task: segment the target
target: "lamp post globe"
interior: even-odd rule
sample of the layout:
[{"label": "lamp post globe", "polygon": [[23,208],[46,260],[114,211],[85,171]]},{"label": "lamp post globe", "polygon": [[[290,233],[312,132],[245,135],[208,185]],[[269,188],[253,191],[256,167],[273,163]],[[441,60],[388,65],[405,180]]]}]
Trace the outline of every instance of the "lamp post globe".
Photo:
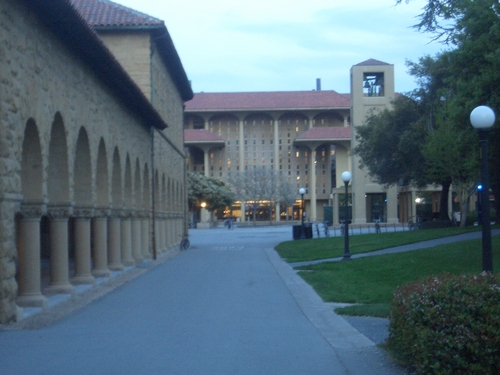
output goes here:
[{"label": "lamp post globe", "polygon": [[482,105],[477,107],[471,112],[470,117],[470,121],[473,127],[477,130],[484,130],[488,131],[493,125],[495,121],[496,117],[494,111],[490,107]]},{"label": "lamp post globe", "polygon": [[350,260],[351,257],[349,248],[348,219],[348,185],[352,178],[352,174],[348,171],[344,171],[341,175],[342,180],[344,181],[345,189],[345,196],[344,229],[344,253],[343,260]]},{"label": "lamp post globe", "polygon": [[493,272],[492,244],[491,239],[490,209],[489,194],[489,182],[488,159],[488,132],[495,122],[495,113],[490,107],[482,105],[475,108],[470,115],[470,121],[472,125],[478,132],[480,144],[481,158],[481,185],[480,196],[482,211],[482,263],[484,272]]},{"label": "lamp post globe", "polygon": [[351,172],[347,171],[344,171],[341,175],[342,180],[343,180],[345,184],[346,182],[349,183],[352,178],[352,176]]},{"label": "lamp post globe", "polygon": [[304,194],[306,193],[306,189],[305,188],[301,188],[299,189],[299,193],[301,196],[301,206],[302,210],[301,215],[301,239],[305,239],[304,219],[305,214],[304,209]]}]

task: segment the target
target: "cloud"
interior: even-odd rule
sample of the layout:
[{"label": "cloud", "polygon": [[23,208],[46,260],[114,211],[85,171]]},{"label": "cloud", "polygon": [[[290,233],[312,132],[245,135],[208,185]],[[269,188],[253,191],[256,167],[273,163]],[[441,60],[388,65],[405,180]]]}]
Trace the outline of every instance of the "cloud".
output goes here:
[{"label": "cloud", "polygon": [[315,88],[315,78],[323,78],[323,88],[349,92],[349,71],[352,65],[370,58],[375,58],[395,65],[396,91],[408,91],[415,86],[413,79],[406,74],[405,59],[416,60],[422,55],[435,53],[442,48],[437,43],[429,44],[431,36],[420,34],[411,28],[427,0],[413,0],[407,5],[394,6],[396,0],[311,0],[307,2],[294,0],[255,0],[251,2],[240,0],[214,0],[207,2],[189,0],[173,3],[158,2],[154,0],[115,0],[124,5],[142,11],[165,21],[195,91],[236,91],[301,90]]}]

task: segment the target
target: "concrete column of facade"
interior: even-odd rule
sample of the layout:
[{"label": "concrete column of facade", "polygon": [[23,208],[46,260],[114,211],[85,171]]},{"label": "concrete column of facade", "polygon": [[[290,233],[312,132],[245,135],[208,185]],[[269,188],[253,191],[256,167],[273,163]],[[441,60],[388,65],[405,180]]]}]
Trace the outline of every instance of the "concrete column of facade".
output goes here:
[{"label": "concrete column of facade", "polygon": [[[239,144],[239,168],[240,172],[244,172],[245,168],[245,142],[244,133],[244,121],[240,119],[239,124],[239,138],[238,136]],[[246,218],[246,206],[244,201],[242,201],[240,205],[241,209],[241,222],[245,222]]]},{"label": "concrete column of facade", "polygon": [[312,129],[314,126],[314,118],[312,117],[310,117],[308,123],[309,129]]},{"label": "concrete column of facade", "polygon": [[47,307],[47,301],[41,292],[41,281],[40,260],[41,256],[40,241],[40,222],[44,209],[41,205],[33,206],[27,206],[21,205],[21,210],[18,219],[18,290],[18,295],[16,299],[17,306],[26,307]]},{"label": "concrete column of facade", "polygon": [[311,210],[309,217],[311,221],[315,221],[317,218],[317,194],[316,171],[316,147],[315,145],[310,148],[309,169],[309,184],[310,188],[309,194],[310,198]]},{"label": "concrete column of facade", "polygon": [[333,225],[338,225],[339,223],[339,194],[335,192],[333,194],[333,205],[332,209],[333,213]]},{"label": "concrete column of facade", "polygon": [[144,212],[141,218],[141,229],[142,251],[142,255],[144,259],[151,259],[152,257],[151,251],[150,248],[150,219],[147,213]]},{"label": "concrete column of facade", "polygon": [[[274,170],[278,175],[279,173],[280,160],[279,153],[279,120],[275,118],[274,123],[273,141],[274,149]],[[275,220],[277,222],[279,222],[281,218],[280,215],[280,204],[278,201],[275,205],[275,213],[276,211]]]},{"label": "concrete column of facade", "polygon": [[[411,203],[410,201],[411,208],[410,215],[409,219],[417,214],[416,203],[416,191],[412,189],[411,194]],[[412,218],[412,222],[416,222],[416,218]]]},{"label": "concrete column of facade", "polygon": [[131,212],[126,211],[124,214],[121,221],[121,234],[120,232],[121,240],[121,256],[122,264],[126,267],[130,267],[135,266],[135,262],[132,256],[132,239],[131,216]]},{"label": "concrete column of facade", "polygon": [[142,236],[141,223],[141,219],[138,214],[134,214],[132,218],[132,257],[136,264],[141,264],[144,260],[142,253]]},{"label": "concrete column of facade", "polygon": [[97,209],[95,215],[92,220],[92,238],[94,267],[92,271],[92,275],[97,278],[111,277],[111,273],[108,267],[108,234],[107,230],[109,210],[107,209]]},{"label": "concrete column of facade", "polygon": [[92,274],[91,234],[91,219],[94,214],[94,207],[79,207],[74,209],[75,223],[74,231],[75,239],[75,274],[71,281],[74,284],[95,284],[95,278]]},{"label": "concrete column of facade", "polygon": [[108,268],[113,271],[121,271],[125,269],[121,261],[121,222],[120,211],[112,211],[108,221]]},{"label": "concrete column of facade", "polygon": [[397,187],[395,186],[391,186],[387,191],[386,198],[387,196],[387,215],[386,219],[387,223],[397,223],[399,222],[398,215],[398,203],[397,199],[398,195],[397,192]]},{"label": "concrete column of facade", "polygon": [[69,283],[69,258],[68,235],[68,220],[72,213],[72,205],[65,206],[53,206],[48,208],[50,241],[50,281],[49,286],[43,291],[48,294],[74,294],[74,286]]}]

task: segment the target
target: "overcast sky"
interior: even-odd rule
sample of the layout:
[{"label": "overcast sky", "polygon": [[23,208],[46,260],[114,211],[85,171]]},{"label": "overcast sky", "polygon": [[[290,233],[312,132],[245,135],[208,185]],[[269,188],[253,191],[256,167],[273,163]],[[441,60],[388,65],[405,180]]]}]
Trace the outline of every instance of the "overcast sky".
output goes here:
[{"label": "overcast sky", "polygon": [[351,66],[371,58],[395,65],[395,91],[406,92],[415,88],[414,78],[406,74],[405,60],[416,61],[425,54],[434,55],[444,48],[442,44],[431,41],[431,35],[419,33],[410,27],[418,22],[417,18],[427,0],[414,0],[409,4],[395,5],[395,0],[206,0],[159,1],[155,0],[113,0],[118,3],[165,21],[167,27],[195,92],[291,91],[316,89],[316,78],[321,78],[323,90],[334,90],[341,93],[350,93],[349,73]]}]

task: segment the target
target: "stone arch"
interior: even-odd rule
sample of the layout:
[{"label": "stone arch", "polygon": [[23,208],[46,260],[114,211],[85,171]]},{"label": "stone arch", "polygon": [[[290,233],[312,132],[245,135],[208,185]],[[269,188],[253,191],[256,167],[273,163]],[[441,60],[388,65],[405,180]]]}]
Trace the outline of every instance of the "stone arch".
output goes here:
[{"label": "stone arch", "polygon": [[66,135],[63,119],[59,112],[55,115],[51,130],[49,146],[48,182],[47,183],[47,187],[48,197],[51,203],[58,202],[69,202],[69,180],[68,157],[68,153]]},{"label": "stone arch", "polygon": [[87,132],[83,127],[81,127],[77,139],[75,156],[74,167],[74,184],[73,188],[74,194],[74,200],[76,205],[85,206],[91,205],[93,201],[92,192],[92,180],[91,165],[89,143]]},{"label": "stone arch", "polygon": [[109,179],[108,170],[107,153],[105,144],[102,137],[99,143],[97,159],[96,170],[96,203],[97,207],[102,208],[108,208],[110,203],[109,200]]},{"label": "stone arch", "polygon": [[33,119],[29,119],[26,125],[22,147],[21,178],[21,191],[25,200],[43,200],[43,176],[42,155],[40,139],[39,133],[35,122]]},{"label": "stone arch", "polygon": [[184,129],[204,129],[205,123],[203,118],[199,116],[195,115],[187,115],[185,116],[184,125]]},{"label": "stone arch", "polygon": [[125,207],[129,208],[133,207],[133,200],[132,177],[132,171],[130,159],[129,155],[127,154],[125,166],[124,191],[124,203],[123,201]]},{"label": "stone arch", "polygon": [[314,117],[314,126],[317,127],[330,127],[335,126],[337,127],[344,126],[344,118],[340,113],[336,112],[330,112],[322,112],[318,114]]},{"label": "stone arch", "polygon": [[116,146],[113,154],[112,169],[111,194],[111,201],[113,209],[121,209],[123,204],[122,185],[122,173],[120,161],[120,157],[119,152]]},{"label": "stone arch", "polygon": [[136,158],[134,177],[134,205],[135,209],[139,210],[143,208],[143,203],[142,199],[143,195],[141,193],[141,178],[140,163],[138,158]]},{"label": "stone arch", "polygon": [[296,112],[288,112],[279,117],[279,121],[280,125],[284,126],[289,125],[295,125],[304,126],[308,127],[309,119],[305,114]]}]

